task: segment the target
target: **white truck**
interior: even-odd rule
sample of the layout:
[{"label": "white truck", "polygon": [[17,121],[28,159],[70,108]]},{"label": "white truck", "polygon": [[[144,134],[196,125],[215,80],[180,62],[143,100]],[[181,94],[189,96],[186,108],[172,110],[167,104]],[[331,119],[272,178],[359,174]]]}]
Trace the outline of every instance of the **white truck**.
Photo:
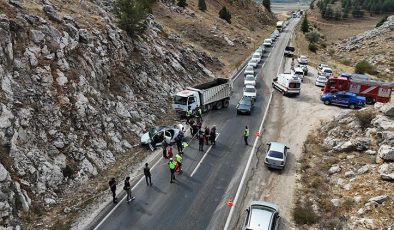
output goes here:
[{"label": "white truck", "polygon": [[182,116],[186,115],[186,111],[194,111],[199,106],[202,110],[202,112],[206,112],[212,109],[220,109],[225,108],[229,106],[230,96],[232,89],[232,84],[231,80],[222,78],[217,78],[215,80],[192,87],[187,87],[187,89],[179,92],[174,96],[172,107],[176,112]]},{"label": "white truck", "polygon": [[279,74],[276,78],[273,79],[272,87],[283,93],[284,96],[293,94],[298,95],[300,94],[301,86],[301,81],[299,77],[290,73],[281,73],[283,74]]},{"label": "white truck", "polygon": [[276,27],[279,32],[282,32],[283,31],[283,27],[284,23],[283,21],[279,21],[276,23]]}]

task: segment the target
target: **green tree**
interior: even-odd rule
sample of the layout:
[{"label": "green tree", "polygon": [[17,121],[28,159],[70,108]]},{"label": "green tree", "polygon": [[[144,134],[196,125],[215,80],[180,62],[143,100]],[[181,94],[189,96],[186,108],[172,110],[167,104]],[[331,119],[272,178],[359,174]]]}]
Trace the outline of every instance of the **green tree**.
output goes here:
[{"label": "green tree", "polygon": [[184,8],[188,5],[186,1],[187,0],[178,0],[177,5],[180,7]]},{"label": "green tree", "polygon": [[334,18],[334,12],[332,8],[330,7],[332,6],[327,6],[327,7],[324,14],[323,18],[328,19],[326,20],[330,20]]},{"label": "green tree", "polygon": [[309,30],[309,24],[307,19],[307,15],[305,13],[305,16],[302,22],[301,26],[301,30],[303,33],[307,33]]},{"label": "green tree", "polygon": [[344,9],[343,7],[343,18],[348,18],[350,10],[350,6],[348,4],[347,7],[346,5]]},{"label": "green tree", "polygon": [[270,0],[263,0],[262,4],[263,4],[266,9],[270,12],[271,12],[271,4]]},{"label": "green tree", "polygon": [[224,5],[221,10],[219,12],[219,17],[227,21],[227,22],[231,24],[231,14],[229,10],[227,10],[227,9]]},{"label": "green tree", "polygon": [[305,34],[305,38],[311,43],[316,43],[318,42],[320,38],[320,34],[316,31],[313,31],[309,32]]},{"label": "green tree", "polygon": [[131,36],[135,35],[137,33],[142,32],[146,28],[146,24],[147,14],[151,12],[151,8],[154,2],[153,0],[116,0],[114,4],[113,10],[114,14],[117,19],[117,24],[120,28],[124,30]]},{"label": "green tree", "polygon": [[203,11],[207,10],[207,8],[205,0],[199,0],[198,2],[198,6],[201,11]]},{"label": "green tree", "polygon": [[340,20],[342,15],[341,16],[341,12],[338,8],[335,12],[334,17],[335,20]]},{"label": "green tree", "polygon": [[352,11],[352,14],[354,18],[362,18],[364,16],[364,12],[359,5],[358,5],[354,7]]}]

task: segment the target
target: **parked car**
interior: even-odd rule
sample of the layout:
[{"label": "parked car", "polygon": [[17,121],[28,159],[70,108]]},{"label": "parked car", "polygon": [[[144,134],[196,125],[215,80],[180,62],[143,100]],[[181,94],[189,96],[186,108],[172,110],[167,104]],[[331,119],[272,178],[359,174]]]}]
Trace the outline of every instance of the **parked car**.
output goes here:
[{"label": "parked car", "polygon": [[304,65],[302,64],[298,66],[303,70],[304,74],[304,76],[308,74],[308,65]]},{"label": "parked car", "polygon": [[318,86],[324,87],[328,80],[327,77],[326,77],[322,75],[318,75],[316,78],[315,85]]},{"label": "parked car", "polygon": [[252,55],[251,59],[255,59],[258,60],[259,63],[261,61],[262,53],[261,51],[257,51],[257,49],[253,55]]},{"label": "parked car", "polygon": [[294,68],[294,75],[296,75],[301,81],[302,82],[304,78],[304,72],[302,68],[298,67]]},{"label": "parked car", "polygon": [[253,57],[250,61],[249,59],[248,66],[254,66],[252,67],[257,68],[259,61],[259,59],[253,59]]},{"label": "parked car", "polygon": [[331,104],[341,106],[348,107],[351,109],[359,108],[364,107],[366,102],[366,98],[362,96],[358,96],[354,93],[350,92],[346,92],[342,91],[343,92],[338,92],[334,94],[332,93],[324,93],[321,97],[321,101],[323,101],[325,105],[329,105]]},{"label": "parked car", "polygon": [[251,85],[245,85],[243,92],[243,96],[250,97],[254,100],[256,100],[257,93],[256,90],[255,86]]},{"label": "parked car", "polygon": [[251,85],[255,86],[256,84],[256,77],[253,75],[246,75],[244,79],[244,85]]},{"label": "parked car", "polygon": [[254,67],[249,65],[245,68],[244,74],[245,76],[248,75],[254,75]]},{"label": "parked car", "polygon": [[273,42],[272,43],[272,39],[268,39],[270,38],[266,39],[265,39],[263,43],[263,45],[267,47],[271,47]]},{"label": "parked car", "polygon": [[299,64],[302,64],[307,65],[308,64],[308,60],[306,56],[302,55],[297,59],[297,60]]},{"label": "parked car", "polygon": [[287,57],[293,57],[295,49],[295,48],[291,46],[287,46],[285,47],[284,56]]},{"label": "parked car", "polygon": [[320,63],[322,64],[318,64],[317,69],[318,73],[319,72],[323,69],[322,68],[326,67],[330,67],[326,64]]},{"label": "parked car", "polygon": [[236,107],[237,109],[237,114],[246,114],[250,115],[254,107],[254,100],[250,97],[242,97],[240,101],[239,102]]},{"label": "parked car", "polygon": [[319,73],[317,74],[322,75],[323,75],[327,77],[328,78],[332,76],[333,74],[333,72],[331,68],[327,67],[323,67]]},{"label": "parked car", "polygon": [[253,229],[258,230],[262,229],[277,230],[279,229],[280,219],[280,215],[279,208],[277,205],[270,202],[262,201],[252,201],[246,210],[247,214],[242,230],[251,230]]},{"label": "parked car", "polygon": [[266,145],[268,145],[268,149],[266,154],[264,164],[269,168],[282,169],[285,167],[286,163],[287,155],[287,151],[289,148],[285,145],[281,143],[277,142],[271,142]]},{"label": "parked car", "polygon": [[176,125],[170,126],[163,126],[152,128],[141,136],[141,143],[142,145],[146,145],[150,144],[153,146],[158,146],[162,144],[163,140],[164,140],[170,145],[174,144],[175,142],[176,137],[179,135],[180,131],[184,129],[184,127],[181,123]]}]

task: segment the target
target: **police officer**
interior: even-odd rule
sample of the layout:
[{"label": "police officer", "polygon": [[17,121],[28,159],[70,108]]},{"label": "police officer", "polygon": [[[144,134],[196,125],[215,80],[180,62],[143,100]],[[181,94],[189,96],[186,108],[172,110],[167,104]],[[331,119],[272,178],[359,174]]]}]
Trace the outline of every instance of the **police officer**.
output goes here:
[{"label": "police officer", "polygon": [[244,132],[243,136],[244,136],[245,145],[248,145],[248,138],[250,133],[249,132],[248,126],[245,126]]},{"label": "police officer", "polygon": [[175,176],[176,162],[174,161],[173,160],[171,157],[168,163],[169,168],[171,173],[171,178],[170,183],[173,183],[173,180],[175,180]]},{"label": "police officer", "polygon": [[189,109],[186,113],[186,120],[187,124],[189,124],[192,113],[191,109],[190,111]]}]

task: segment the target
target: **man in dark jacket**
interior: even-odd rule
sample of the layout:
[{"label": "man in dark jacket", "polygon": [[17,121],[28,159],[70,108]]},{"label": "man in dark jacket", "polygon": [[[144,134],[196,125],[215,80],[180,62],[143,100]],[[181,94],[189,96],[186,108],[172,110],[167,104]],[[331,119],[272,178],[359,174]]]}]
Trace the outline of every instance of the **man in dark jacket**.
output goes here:
[{"label": "man in dark jacket", "polygon": [[113,203],[118,203],[116,196],[116,186],[117,182],[116,182],[115,178],[111,178],[111,180],[109,182],[109,186],[113,196]]},{"label": "man in dark jacket", "polygon": [[[148,163],[146,163],[144,169],[144,173],[147,185],[148,187],[149,185],[152,186],[151,178],[151,174],[150,169],[148,166]],[[149,183],[148,181],[149,179]]]}]

